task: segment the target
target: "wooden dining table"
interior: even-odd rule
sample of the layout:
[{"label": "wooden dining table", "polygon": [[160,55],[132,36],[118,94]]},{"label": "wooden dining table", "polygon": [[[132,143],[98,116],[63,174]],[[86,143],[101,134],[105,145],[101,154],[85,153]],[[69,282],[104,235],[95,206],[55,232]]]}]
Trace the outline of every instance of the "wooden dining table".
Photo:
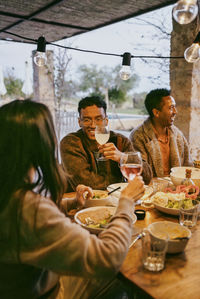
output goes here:
[{"label": "wooden dining table", "polygon": [[[143,299],[149,298],[164,299],[200,299],[200,219],[197,224],[192,230],[192,235],[184,251],[184,252],[176,254],[166,254],[165,268],[159,272],[152,272],[145,269],[142,264],[141,256],[142,252],[141,247],[141,240],[139,240],[132,246],[130,248],[120,270],[120,273],[134,293],[138,295],[136,298]],[[165,214],[153,208],[142,208],[147,211],[144,220],[139,220],[134,224],[137,231],[146,227],[150,224],[157,221],[167,221],[178,222],[178,217]],[[73,197],[74,193],[69,194],[65,194],[69,197]],[[141,206],[136,206],[136,210],[138,208],[142,209]]]}]

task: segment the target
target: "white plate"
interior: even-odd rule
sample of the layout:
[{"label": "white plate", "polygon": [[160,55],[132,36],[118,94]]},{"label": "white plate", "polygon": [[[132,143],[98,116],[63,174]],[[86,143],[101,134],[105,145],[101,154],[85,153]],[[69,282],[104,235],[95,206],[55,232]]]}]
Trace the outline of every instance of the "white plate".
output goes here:
[{"label": "white plate", "polygon": [[[119,198],[122,190],[126,187],[127,187],[128,183],[115,183],[117,184],[112,184],[107,187],[107,190],[110,191],[114,190],[116,188],[121,187],[120,189],[115,192],[114,192],[110,195],[114,195],[112,196]],[[141,199],[142,200],[144,200],[150,196],[153,192],[153,188],[151,186],[145,185],[145,192]]]},{"label": "white plate", "polygon": [[179,215],[179,209],[171,208],[164,207],[154,203],[154,207],[158,210],[166,214],[173,215],[177,215],[175,216]]},{"label": "white plate", "polygon": [[[102,214],[103,214],[105,210],[109,210],[109,211],[113,216],[117,207],[100,206],[98,207],[92,207],[85,209],[82,210],[76,213],[74,217],[75,222],[79,224],[84,228],[88,230],[92,233],[97,234],[104,230],[106,228],[93,228],[89,227],[85,224],[81,222],[82,221],[78,218],[78,214],[79,215],[86,212],[92,213],[96,212],[100,210],[102,210]],[[135,214],[134,215],[133,220],[133,225],[137,220],[137,218]]]},{"label": "white plate", "polygon": [[127,188],[128,183],[114,183],[116,184],[112,184],[107,187],[107,189],[109,192],[119,187],[120,187],[120,189],[116,191],[111,194],[114,198],[115,197],[119,198],[121,194],[121,192],[126,186]]}]

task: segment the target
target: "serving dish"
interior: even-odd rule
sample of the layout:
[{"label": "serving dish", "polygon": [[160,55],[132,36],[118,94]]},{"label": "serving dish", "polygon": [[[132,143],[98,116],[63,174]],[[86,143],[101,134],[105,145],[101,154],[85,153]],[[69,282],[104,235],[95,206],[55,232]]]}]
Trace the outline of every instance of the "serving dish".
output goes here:
[{"label": "serving dish", "polygon": [[167,253],[178,253],[184,251],[185,248],[191,236],[191,232],[187,227],[183,226],[178,223],[176,223],[169,221],[159,221],[153,223],[148,226],[148,229],[153,237],[156,238],[162,239],[162,234],[163,232],[167,232],[169,237]]},{"label": "serving dish", "polygon": [[[116,210],[116,207],[103,206],[99,206],[97,207],[93,207],[87,208],[77,212],[74,217],[75,222],[79,224],[84,228],[91,232],[91,233],[98,234],[107,228],[105,227],[98,227],[100,228],[95,227],[91,227],[87,225],[85,219],[89,217],[96,222],[98,222],[98,223],[106,218],[108,218],[110,219],[114,214]],[[137,220],[137,218],[135,214],[134,215],[133,220],[133,225]]]},{"label": "serving dish", "polygon": [[171,208],[164,207],[155,203],[154,202],[154,207],[158,210],[166,214],[177,216],[179,215],[179,209]]}]

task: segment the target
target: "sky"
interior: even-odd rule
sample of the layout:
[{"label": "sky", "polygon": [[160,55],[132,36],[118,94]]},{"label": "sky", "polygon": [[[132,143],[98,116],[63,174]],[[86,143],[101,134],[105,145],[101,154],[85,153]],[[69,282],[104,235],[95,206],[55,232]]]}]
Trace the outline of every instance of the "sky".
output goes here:
[{"label": "sky", "polygon": [[[128,20],[111,25],[61,41],[59,43],[66,46],[70,46],[90,50],[120,54],[125,52],[129,52],[134,55],[156,55],[151,52],[156,50],[157,54],[169,55],[169,42],[163,41],[157,41],[153,38],[156,33],[154,28],[146,25],[141,21],[137,20],[136,17]],[[15,75],[23,80],[25,79],[25,61],[28,61],[31,77],[32,75],[32,58],[31,60],[32,51],[36,49],[36,45],[32,45],[5,41],[0,41],[0,64],[2,67],[4,75],[8,69],[14,68],[13,71]],[[70,75],[72,80],[77,77],[76,70],[78,65],[85,64],[89,65],[96,64],[99,68],[105,66],[114,67],[118,64],[122,63],[121,57],[114,57],[68,50],[69,55],[73,58],[70,64]],[[134,73],[140,76],[140,81],[135,89],[136,92],[148,91],[153,88],[159,87],[159,82],[153,82],[148,78],[150,73],[156,76],[158,69],[153,67],[154,59],[149,60],[148,65],[141,61],[141,59],[132,59],[131,65],[133,74]],[[157,16],[155,19],[155,11],[138,17],[141,19],[143,18],[152,20],[156,23],[156,18],[163,18],[163,16],[168,16],[171,20],[171,12],[172,6],[167,7],[156,11]],[[168,78],[163,73],[165,87],[168,87]],[[53,47],[47,46],[47,49],[56,51],[57,47]]]}]

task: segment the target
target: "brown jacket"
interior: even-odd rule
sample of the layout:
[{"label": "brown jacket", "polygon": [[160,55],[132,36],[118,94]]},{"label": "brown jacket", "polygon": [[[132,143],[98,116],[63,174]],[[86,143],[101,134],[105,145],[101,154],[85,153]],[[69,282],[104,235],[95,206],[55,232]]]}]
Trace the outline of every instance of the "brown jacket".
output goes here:
[{"label": "brown jacket", "polygon": [[[97,141],[89,140],[81,129],[74,133],[71,133],[64,137],[61,142],[60,147],[62,162],[63,167],[68,175],[68,184],[70,184],[67,191],[74,190],[78,184],[84,184],[89,186],[95,189],[105,189],[108,185],[113,183],[122,182],[123,179],[118,163],[114,161],[110,160],[103,162],[102,161],[98,163],[95,161],[94,152],[98,150],[96,142]],[[114,143],[117,148],[122,152],[126,152],[134,150],[130,140],[123,135],[111,131],[109,140],[108,142]],[[143,173],[142,173],[145,183],[149,183],[152,175],[150,167],[146,162],[143,162]]]},{"label": "brown jacket", "polygon": [[[143,158],[148,162],[152,169],[154,177],[162,177],[164,176],[161,153],[159,143],[155,135],[150,118],[148,118],[144,123],[132,131],[130,135],[130,139],[134,145],[135,149],[141,152]],[[169,128],[170,140],[170,167],[181,166],[188,166],[192,165],[192,161],[190,156],[189,151],[188,143],[182,132],[174,125]]]}]

